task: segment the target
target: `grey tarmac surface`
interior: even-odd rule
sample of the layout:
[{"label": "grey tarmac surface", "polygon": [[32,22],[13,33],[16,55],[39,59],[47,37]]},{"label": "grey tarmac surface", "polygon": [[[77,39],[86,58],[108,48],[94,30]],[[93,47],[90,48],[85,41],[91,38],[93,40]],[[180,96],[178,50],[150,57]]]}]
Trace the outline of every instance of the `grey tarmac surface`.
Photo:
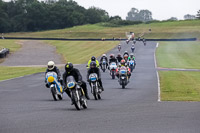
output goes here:
[{"label": "grey tarmac surface", "polygon": [[[62,101],[53,101],[49,88],[45,88],[44,81],[44,73],[35,74],[33,75],[6,81],[0,82],[0,133],[71,133],[140,133],[196,133],[200,132],[200,102],[158,102],[158,91],[156,71],[154,61],[154,53],[156,46],[156,42],[147,42],[147,46],[143,46],[143,44],[137,41],[136,48],[136,54],[137,64],[136,68],[132,74],[130,83],[127,85],[126,89],[122,89],[117,80],[118,79],[112,80],[107,70],[106,73],[102,73],[102,80],[105,90],[102,94],[102,100],[97,101],[96,102],[90,92],[90,99],[88,102],[88,109],[77,111],[74,106],[70,105],[72,103],[65,93],[64,98]],[[84,80],[86,76],[86,65],[75,66],[81,70]],[[123,44],[122,53],[126,50],[130,51],[131,44]],[[118,53],[116,48],[111,51],[116,54]],[[90,91],[90,87],[88,85],[88,91]]]},{"label": "grey tarmac surface", "polygon": [[0,65],[5,66],[21,66],[44,65],[44,64],[46,65],[48,61],[53,60],[54,60],[56,64],[61,64],[62,62],[62,58],[60,55],[56,54],[56,49],[55,47],[44,43],[40,41],[32,40],[31,41],[27,40],[21,42],[22,48],[14,53],[10,55],[9,56],[4,62],[0,64]]}]

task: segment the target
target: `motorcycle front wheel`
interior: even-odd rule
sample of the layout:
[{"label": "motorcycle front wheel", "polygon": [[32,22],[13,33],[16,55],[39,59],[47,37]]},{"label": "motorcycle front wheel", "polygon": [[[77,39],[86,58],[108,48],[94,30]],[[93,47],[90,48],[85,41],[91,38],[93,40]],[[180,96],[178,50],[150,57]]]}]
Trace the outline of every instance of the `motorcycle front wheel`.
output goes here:
[{"label": "motorcycle front wheel", "polygon": [[51,91],[52,95],[54,100],[57,101],[58,99],[58,97],[55,89],[57,88],[53,87],[52,86]]}]

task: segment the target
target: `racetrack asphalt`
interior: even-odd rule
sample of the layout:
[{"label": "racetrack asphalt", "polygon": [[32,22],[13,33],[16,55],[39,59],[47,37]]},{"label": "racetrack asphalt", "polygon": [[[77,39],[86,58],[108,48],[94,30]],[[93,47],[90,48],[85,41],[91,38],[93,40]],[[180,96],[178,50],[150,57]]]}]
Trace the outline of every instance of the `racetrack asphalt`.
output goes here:
[{"label": "racetrack asphalt", "polygon": [[51,60],[55,61],[56,64],[62,64],[62,60],[63,60],[61,55],[57,54],[56,53],[56,49],[54,46],[46,44],[40,41],[32,40],[26,40],[21,42],[22,48],[8,56],[3,63],[0,63],[1,66],[35,66],[45,65],[46,67],[47,62]]},{"label": "racetrack asphalt", "polygon": [[[102,71],[102,80],[105,90],[102,94],[102,100],[95,101],[90,92],[90,99],[88,102],[88,109],[77,111],[65,93],[63,101],[55,101],[54,102],[49,89],[45,87],[44,80],[44,73],[40,73],[6,81],[0,82],[0,133],[56,133],[54,132],[63,133],[67,133],[71,132],[76,133],[196,133],[200,132],[200,102],[158,102],[158,86],[154,58],[154,54],[156,46],[156,42],[148,42],[145,47],[141,42],[137,42],[135,53],[137,64],[136,68],[133,72],[129,84],[123,90],[116,79],[114,81],[107,70],[104,74]],[[75,67],[79,68],[84,79],[86,79],[86,65],[84,64]],[[126,50],[130,51],[131,43],[127,44],[123,43],[121,54]],[[118,52],[117,47],[107,54],[113,53],[116,55]],[[90,91],[90,87],[88,85],[88,91]]]}]

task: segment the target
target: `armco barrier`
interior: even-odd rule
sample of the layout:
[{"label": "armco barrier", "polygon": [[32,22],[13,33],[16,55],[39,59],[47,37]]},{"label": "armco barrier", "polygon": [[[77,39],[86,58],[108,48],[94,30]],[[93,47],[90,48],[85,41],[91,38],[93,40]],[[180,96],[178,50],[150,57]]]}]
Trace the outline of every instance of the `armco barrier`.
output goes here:
[{"label": "armco barrier", "polygon": [[[110,39],[104,39],[106,38],[102,39],[97,39],[99,38],[93,39],[94,38],[90,39],[92,38],[84,39],[75,39],[59,38],[32,38],[16,37],[4,37],[4,39],[13,39],[28,40],[56,40],[71,41],[113,41],[128,40],[126,39],[112,39],[114,38]],[[196,38],[184,38],[180,39],[146,39],[146,41],[195,41],[198,39]],[[136,39],[138,41],[142,41],[142,37],[140,40]]]},{"label": "armco barrier", "polygon": [[4,47],[1,51],[0,49],[0,58],[4,58],[8,55],[6,54],[9,54],[9,49],[5,48]]}]

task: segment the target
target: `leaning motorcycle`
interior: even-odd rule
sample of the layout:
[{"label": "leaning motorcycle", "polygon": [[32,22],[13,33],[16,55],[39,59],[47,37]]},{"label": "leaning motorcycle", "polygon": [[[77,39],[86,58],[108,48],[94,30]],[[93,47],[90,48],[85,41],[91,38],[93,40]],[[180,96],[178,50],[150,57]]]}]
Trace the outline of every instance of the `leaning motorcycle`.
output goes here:
[{"label": "leaning motorcycle", "polygon": [[91,92],[93,95],[95,99],[96,100],[101,99],[101,91],[103,90],[99,89],[98,76],[96,73],[92,73],[89,75],[89,79],[91,88]]},{"label": "leaning motorcycle", "polygon": [[110,74],[113,80],[114,78],[115,80],[115,77],[117,66],[115,62],[112,62],[109,67],[110,69]]},{"label": "leaning motorcycle", "polygon": [[123,66],[123,67],[120,68],[119,73],[119,80],[118,80],[120,85],[121,85],[123,89],[124,89],[127,84],[129,83],[129,81],[127,73],[127,68]]},{"label": "leaning motorcycle", "polygon": [[83,90],[80,86],[75,80],[73,76],[68,76],[66,80],[67,89],[71,90],[70,91],[72,103],[78,111],[79,110],[80,110],[82,106],[84,109],[87,108],[87,101],[85,97],[85,94]]},{"label": "leaning motorcycle", "polygon": [[129,67],[132,73],[133,69],[135,69],[135,61],[134,60],[130,60],[128,63],[128,64]]},{"label": "leaning motorcycle", "polygon": [[57,73],[53,72],[48,72],[46,75],[46,80],[49,87],[50,87],[53,98],[55,101],[60,100],[62,100],[63,94],[63,89],[61,84],[58,80],[57,75]]}]

